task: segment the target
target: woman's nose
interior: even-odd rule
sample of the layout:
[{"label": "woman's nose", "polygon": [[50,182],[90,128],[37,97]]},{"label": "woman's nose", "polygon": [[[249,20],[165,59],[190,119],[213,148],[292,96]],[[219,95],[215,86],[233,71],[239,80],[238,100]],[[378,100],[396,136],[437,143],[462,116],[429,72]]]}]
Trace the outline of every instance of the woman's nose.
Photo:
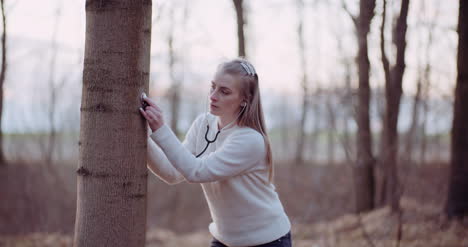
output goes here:
[{"label": "woman's nose", "polygon": [[217,95],[215,91],[214,91],[212,92],[211,92],[210,96],[210,100],[213,101],[217,101],[218,99]]}]

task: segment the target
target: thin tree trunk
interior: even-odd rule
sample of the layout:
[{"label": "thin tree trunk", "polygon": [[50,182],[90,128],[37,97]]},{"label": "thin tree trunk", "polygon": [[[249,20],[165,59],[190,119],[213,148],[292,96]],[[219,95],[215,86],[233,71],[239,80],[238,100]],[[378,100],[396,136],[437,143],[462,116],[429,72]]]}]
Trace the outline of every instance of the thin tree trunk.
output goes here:
[{"label": "thin tree trunk", "polygon": [[[398,154],[398,132],[397,127],[400,105],[400,101],[402,93],[402,84],[405,67],[405,56],[406,42],[407,20],[409,0],[402,0],[400,13],[393,34],[393,41],[396,47],[396,60],[395,64],[392,68],[386,58],[383,42],[381,43],[382,59],[386,76],[386,108],[383,129],[383,139],[382,165],[386,179],[384,184],[385,192],[385,196],[382,201],[384,205],[389,205],[394,212],[399,210],[399,192],[397,172]],[[383,26],[380,34],[384,37]]]},{"label": "thin tree trunk", "polygon": [[169,70],[170,76],[172,83],[169,93],[170,99],[171,123],[170,121],[171,128],[177,136],[179,136],[178,125],[179,120],[180,104],[180,99],[181,81],[177,78],[175,69],[176,57],[177,56],[174,50],[173,43],[174,39],[174,35],[173,30],[175,26],[174,15],[174,7],[172,6],[170,10],[171,27],[169,31],[168,39],[169,57]]},{"label": "thin tree trunk", "polygon": [[4,6],[4,0],[1,0],[0,4],[1,4],[2,19],[3,29],[1,40],[2,54],[1,60],[2,60],[1,66],[0,77],[0,166],[5,165],[7,164],[4,152],[3,137],[2,119],[3,115],[3,99],[4,93],[3,86],[5,81],[6,75],[7,66],[6,55],[7,54],[6,45],[7,31],[6,18]]},{"label": "thin tree trunk", "polygon": [[243,0],[233,0],[234,5],[236,12],[237,22],[237,26],[238,46],[238,56],[242,57],[246,57],[245,41],[245,37],[244,26],[246,21],[245,21],[243,4]]},{"label": "thin tree trunk", "polygon": [[[387,180],[386,171],[385,167],[383,163],[383,158],[385,151],[385,131],[386,133],[385,127],[383,127],[380,135],[379,146],[379,161],[375,171],[376,175],[376,189],[375,200],[376,206],[380,206],[384,204],[384,202],[386,195],[386,188]],[[385,47],[385,29],[386,21],[387,1],[383,0],[383,5],[382,20],[380,28],[380,47],[385,79],[385,86],[391,80],[390,64],[387,57]],[[378,96],[377,100],[379,107],[378,107],[382,123],[385,123],[386,106],[386,102],[381,104],[381,97]],[[379,96],[380,96],[381,92],[379,89]]]},{"label": "thin tree trunk", "polygon": [[[343,137],[339,138],[341,143],[342,148],[345,155],[345,161],[347,164],[351,164],[355,163],[355,157],[354,152],[352,148],[352,137],[350,133],[350,128],[349,123],[350,119],[356,120],[355,108],[353,105],[353,98],[351,85],[352,71],[352,62],[350,58],[343,56],[341,64],[345,67],[344,83],[343,87],[344,93],[341,98],[341,102],[343,109],[342,123],[343,125]],[[345,54],[343,46],[343,41],[342,34],[337,32],[335,37],[337,41],[338,47],[338,53]],[[354,166],[350,166],[351,169]]]},{"label": "thin tree trunk", "polygon": [[311,135],[308,142],[309,142],[309,146],[308,153],[309,153],[311,158],[310,159],[312,163],[316,163],[317,161],[318,151],[320,147],[319,134],[320,136],[320,129],[321,113],[319,105],[316,101],[320,101],[320,97],[317,89],[315,92],[311,94],[309,104],[310,102],[310,108],[312,120],[311,121],[312,126],[311,127]]},{"label": "thin tree trunk", "polygon": [[458,72],[455,93],[454,113],[451,140],[451,167],[449,181],[449,189],[448,198],[445,211],[449,218],[461,218],[468,215],[468,125],[468,94],[468,2],[464,0],[459,0],[459,7],[458,34],[459,35],[458,44],[457,66]]},{"label": "thin tree trunk", "polygon": [[146,155],[147,143],[147,125],[139,111],[141,93],[148,90],[151,32],[151,0],[139,1],[95,1],[87,0],[86,5],[86,33],[81,112],[80,145],[77,192],[78,197],[74,239],[74,246],[117,246],[141,247],[145,245],[147,180]]},{"label": "thin tree trunk", "polygon": [[370,93],[369,77],[370,65],[368,55],[368,42],[367,37],[370,29],[370,25],[374,14],[375,4],[375,0],[360,0],[360,15],[355,21],[357,34],[358,46],[358,54],[356,59],[358,64],[358,71],[359,83],[357,113],[358,136],[357,139],[357,161],[353,169],[353,175],[355,183],[356,212],[364,212],[374,208],[373,200],[374,190],[374,182],[373,171],[375,161],[372,152],[372,141],[369,110],[370,104]]},{"label": "thin tree trunk", "polygon": [[305,126],[307,119],[307,115],[309,103],[308,88],[307,67],[307,63],[305,53],[305,44],[303,32],[304,16],[303,12],[304,4],[302,0],[297,0],[298,21],[297,31],[298,37],[298,42],[300,54],[300,61],[302,76],[301,80],[302,96],[302,101],[301,116],[299,124],[297,140],[297,144],[295,158],[295,164],[299,165],[303,163],[303,154],[305,139]]},{"label": "thin tree trunk", "polygon": [[55,122],[56,103],[57,95],[57,88],[55,84],[55,73],[57,50],[57,40],[58,27],[60,15],[61,7],[59,6],[56,10],[55,16],[55,20],[53,28],[52,36],[51,51],[51,55],[49,63],[49,76],[48,83],[50,95],[50,100],[49,102],[47,115],[49,123],[49,133],[46,146],[44,157],[45,164],[50,165],[53,163],[53,158],[57,133]]},{"label": "thin tree trunk", "polygon": [[423,96],[424,100],[422,104],[422,118],[421,123],[422,121],[421,127],[419,132],[421,144],[420,142],[420,152],[419,163],[421,164],[425,164],[426,162],[427,141],[426,132],[428,118],[429,108],[429,92],[430,84],[429,80],[428,82],[425,86],[423,92]]},{"label": "thin tree trunk", "polygon": [[407,164],[412,164],[413,158],[413,151],[415,142],[416,134],[416,127],[418,126],[419,120],[419,111],[421,103],[421,94],[422,80],[421,75],[418,75],[417,86],[416,92],[413,99],[411,123],[406,134],[406,139],[404,151],[404,157],[402,157],[402,160]]},{"label": "thin tree trunk", "polygon": [[329,127],[327,131],[327,139],[328,144],[327,151],[328,160],[328,164],[332,165],[335,161],[335,134],[337,130],[336,121],[335,110],[333,106],[333,93],[331,90],[327,93],[325,105],[326,104],[327,115],[328,117],[328,123],[327,123]]},{"label": "thin tree trunk", "polygon": [[290,146],[291,146],[290,142],[289,119],[289,111],[288,98],[290,98],[286,95],[282,95],[280,101],[281,99],[281,103],[279,107],[279,113],[278,117],[280,117],[281,121],[280,135],[281,141],[281,145],[283,152],[286,156],[282,157],[284,160],[288,160],[292,159],[291,151]]},{"label": "thin tree trunk", "polygon": [[423,74],[423,79],[424,83],[422,86],[422,95],[423,99],[422,106],[422,118],[423,116],[421,127],[419,133],[421,143],[420,146],[421,147],[420,154],[420,163],[423,164],[425,163],[427,140],[426,135],[427,117],[429,110],[429,93],[431,86],[431,76],[430,78],[431,73],[430,54],[431,49],[433,44],[434,34],[433,29],[434,31],[437,19],[439,13],[439,9],[436,5],[436,13],[429,27],[428,33],[428,39],[427,44],[425,48],[426,59],[425,60],[426,62]]}]

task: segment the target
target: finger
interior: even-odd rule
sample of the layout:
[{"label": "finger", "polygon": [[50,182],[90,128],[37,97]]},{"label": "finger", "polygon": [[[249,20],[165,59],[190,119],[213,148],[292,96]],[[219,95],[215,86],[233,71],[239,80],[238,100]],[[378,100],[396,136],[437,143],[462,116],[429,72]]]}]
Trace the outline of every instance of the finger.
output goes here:
[{"label": "finger", "polygon": [[162,115],[162,111],[160,109],[150,106],[151,107],[147,107],[146,110],[147,111],[151,112],[156,115]]},{"label": "finger", "polygon": [[151,106],[158,108],[159,108],[156,104],[156,102],[148,97],[145,97],[143,98],[145,102],[146,102]]},{"label": "finger", "polygon": [[143,110],[144,109],[140,107],[139,109],[140,113],[144,116],[146,120],[148,120],[148,116],[147,113]]},{"label": "finger", "polygon": [[145,112],[148,117],[148,120],[158,120],[160,118],[158,113],[156,113],[152,111],[147,110],[146,112]]}]

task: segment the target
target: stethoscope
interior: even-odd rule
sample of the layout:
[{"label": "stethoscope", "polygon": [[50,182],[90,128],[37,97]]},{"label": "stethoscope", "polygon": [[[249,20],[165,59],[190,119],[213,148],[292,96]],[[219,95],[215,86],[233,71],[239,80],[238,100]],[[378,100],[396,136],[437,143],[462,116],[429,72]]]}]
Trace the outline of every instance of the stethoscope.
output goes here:
[{"label": "stethoscope", "polygon": [[210,144],[215,142],[216,141],[218,136],[221,131],[222,130],[218,130],[213,140],[209,140],[208,138],[209,128],[209,124],[207,124],[207,129],[205,135],[205,139],[207,143],[205,147],[202,152],[197,155],[196,154],[196,158],[197,158],[203,154],[207,149]]},{"label": "stethoscope", "polygon": [[[205,137],[205,141],[207,142],[205,147],[202,152],[200,152],[197,156],[196,154],[196,158],[200,157],[207,149],[210,144],[215,142],[217,139],[217,138],[221,131],[222,130],[226,128],[235,122],[243,112],[244,111],[246,107],[244,105],[238,115],[234,120],[224,127],[217,131],[216,135],[215,135],[214,139],[210,140],[208,137],[209,129],[209,124],[207,124],[206,129]],[[208,114],[207,112],[206,114]]]}]

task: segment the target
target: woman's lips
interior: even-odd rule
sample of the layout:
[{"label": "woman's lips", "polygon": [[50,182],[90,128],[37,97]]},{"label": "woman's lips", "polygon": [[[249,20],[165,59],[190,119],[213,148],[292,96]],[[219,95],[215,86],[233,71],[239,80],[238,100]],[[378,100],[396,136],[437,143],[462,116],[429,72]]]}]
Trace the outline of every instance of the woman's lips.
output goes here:
[{"label": "woman's lips", "polygon": [[212,104],[209,105],[213,108],[218,108],[218,107]]}]

